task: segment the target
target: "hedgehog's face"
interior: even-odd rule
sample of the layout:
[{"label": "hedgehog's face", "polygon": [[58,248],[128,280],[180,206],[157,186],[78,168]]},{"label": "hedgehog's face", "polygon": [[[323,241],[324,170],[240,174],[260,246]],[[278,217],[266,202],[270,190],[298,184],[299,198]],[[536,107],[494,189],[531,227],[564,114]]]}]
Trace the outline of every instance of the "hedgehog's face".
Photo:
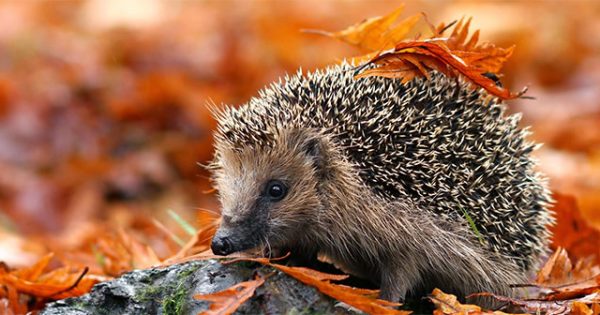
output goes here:
[{"label": "hedgehog's face", "polygon": [[268,148],[248,148],[241,150],[227,150],[217,142],[217,151],[215,181],[222,205],[222,217],[221,224],[213,239],[211,248],[215,254],[223,255],[264,246],[275,248],[292,247],[303,237],[310,234],[311,223],[322,206],[318,188],[319,181],[317,168],[318,140],[295,132],[278,136],[274,144]]}]

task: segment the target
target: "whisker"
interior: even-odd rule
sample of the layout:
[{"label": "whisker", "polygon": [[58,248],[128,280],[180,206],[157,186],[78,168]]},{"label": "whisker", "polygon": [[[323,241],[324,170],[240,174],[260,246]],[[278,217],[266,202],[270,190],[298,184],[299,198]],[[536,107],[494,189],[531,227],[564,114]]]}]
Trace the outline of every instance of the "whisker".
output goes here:
[{"label": "whisker", "polygon": [[267,258],[271,259],[272,257],[272,249],[269,241],[268,238],[265,237],[265,239],[268,249],[269,257]]}]

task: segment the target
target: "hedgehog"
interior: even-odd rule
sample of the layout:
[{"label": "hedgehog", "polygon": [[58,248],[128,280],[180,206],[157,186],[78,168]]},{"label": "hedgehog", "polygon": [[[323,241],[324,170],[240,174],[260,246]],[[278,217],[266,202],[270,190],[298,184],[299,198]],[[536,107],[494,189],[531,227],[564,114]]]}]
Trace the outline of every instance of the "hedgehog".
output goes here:
[{"label": "hedgehog", "polygon": [[536,162],[530,155],[539,145],[527,139],[529,129],[519,127],[520,114],[507,115],[506,104],[481,89],[473,89],[469,82],[432,71],[427,78],[416,78],[404,83],[399,79],[372,77],[355,79],[353,66],[345,63],[302,75],[301,71],[263,89],[258,95],[239,107],[223,106],[213,110],[219,126],[215,132],[215,155],[209,169],[222,206],[220,225],[211,242],[212,251],[218,255],[267,248],[291,253],[294,261],[309,262],[324,257],[352,275],[370,280],[380,288],[380,298],[395,301],[428,293],[435,287],[461,296],[484,291],[511,295],[510,285],[524,282],[547,252],[548,226],[554,221],[548,206],[552,203],[545,178],[535,170]]}]

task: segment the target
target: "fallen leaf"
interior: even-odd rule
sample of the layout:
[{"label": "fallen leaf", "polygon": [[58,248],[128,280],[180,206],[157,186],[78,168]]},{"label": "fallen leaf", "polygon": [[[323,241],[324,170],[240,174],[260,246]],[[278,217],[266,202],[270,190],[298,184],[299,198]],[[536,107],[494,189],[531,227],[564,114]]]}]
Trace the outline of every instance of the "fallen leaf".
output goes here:
[{"label": "fallen leaf", "polygon": [[558,248],[538,273],[536,281],[537,284],[542,285],[562,284],[566,282],[571,270],[572,270],[573,266],[568,256],[567,251],[563,248]]},{"label": "fallen leaf", "polygon": [[468,304],[463,304],[459,302],[456,296],[451,294],[447,294],[440,290],[435,288],[429,298],[435,306],[436,308],[433,313],[435,315],[456,315],[471,314],[475,315],[482,314],[494,314],[499,315],[508,314],[500,311],[489,311],[483,310],[480,306]]},{"label": "fallen leaf", "polygon": [[17,294],[26,294],[39,299],[60,299],[82,295],[90,290],[92,286],[99,282],[107,280],[107,277],[92,275],[87,275],[87,269],[79,270],[73,269],[66,266],[53,269],[45,274],[44,271],[54,255],[50,253],[39,260],[34,266],[11,271],[3,270],[0,271],[0,284],[6,287],[8,291],[6,293],[12,306],[16,304],[12,303],[18,301]]},{"label": "fallen leaf", "polygon": [[97,240],[96,244],[98,248],[98,253],[102,258],[102,268],[105,274],[112,276],[118,276],[123,273],[130,270],[148,268],[160,264],[161,260],[150,246],[144,244],[135,237],[122,229],[118,229],[116,234],[111,234],[103,235]]},{"label": "fallen leaf", "polygon": [[593,310],[584,303],[580,302],[574,302],[571,307],[571,315],[593,315]]},{"label": "fallen leaf", "polygon": [[594,264],[593,256],[586,259],[580,259],[574,266],[568,255],[566,250],[559,247],[546,263],[540,270],[537,275],[536,284],[540,287],[552,289],[556,291],[575,291],[578,289],[592,288],[600,284],[600,266]]},{"label": "fallen leaf", "polygon": [[228,315],[233,313],[246,301],[252,296],[257,288],[264,284],[266,277],[262,277],[257,275],[254,280],[247,281],[239,283],[220,292],[208,294],[198,294],[193,297],[198,300],[203,300],[211,302],[209,309],[199,314],[206,315]]},{"label": "fallen leaf", "polygon": [[554,301],[539,299],[522,299],[506,297],[487,292],[469,295],[469,297],[480,296],[486,296],[491,297],[499,301],[509,303],[513,305],[522,307],[526,312],[531,313],[565,314],[570,314],[571,310],[575,303],[581,303],[593,305],[599,303],[600,303],[600,293],[596,292],[577,299]]},{"label": "fallen leaf", "polygon": [[600,262],[600,231],[592,227],[583,217],[580,212],[577,204],[577,200],[573,196],[559,193],[554,193],[553,198],[555,202],[553,209],[555,213],[556,224],[550,227],[553,236],[551,245],[555,248],[560,247],[564,248],[572,255],[576,258],[584,259],[591,256],[595,256],[596,262]]}]

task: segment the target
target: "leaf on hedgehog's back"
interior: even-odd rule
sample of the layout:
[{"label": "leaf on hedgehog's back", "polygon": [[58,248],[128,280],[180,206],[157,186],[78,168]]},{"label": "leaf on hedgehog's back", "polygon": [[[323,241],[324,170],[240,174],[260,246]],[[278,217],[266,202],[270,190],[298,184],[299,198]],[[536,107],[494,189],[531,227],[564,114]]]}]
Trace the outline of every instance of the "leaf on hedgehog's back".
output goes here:
[{"label": "leaf on hedgehog's back", "polygon": [[[478,29],[469,37],[470,17],[466,22],[462,19],[458,22],[449,36],[444,38],[442,33],[455,23],[447,25],[441,24],[436,28],[425,18],[430,27],[432,35],[428,36],[406,41],[405,37],[420,19],[420,15],[411,16],[392,28],[392,24],[400,15],[402,7],[385,16],[368,19],[361,23],[352,26],[342,31],[333,33],[325,32],[317,32],[340,40],[360,48],[368,52],[365,56],[354,58],[355,61],[369,60],[358,68],[356,78],[375,76],[390,78],[400,78],[404,83],[418,76],[427,77],[429,72],[433,70],[439,71],[450,77],[461,76],[475,85],[484,89],[489,93],[502,99],[512,99],[525,94],[526,88],[517,93],[511,93],[483,74],[488,73],[497,74],[513,52],[514,46],[507,48],[501,48],[489,43],[479,43],[479,33]],[[370,68],[360,74],[360,69]]]},{"label": "leaf on hedgehog's back", "polygon": [[485,71],[479,67],[470,65],[447,48],[444,44],[439,41],[425,40],[418,40],[414,41],[398,43],[394,49],[383,53],[370,60],[367,64],[374,64],[380,67],[365,70],[355,77],[359,78],[373,76],[380,76],[393,78],[397,78],[405,76],[412,79],[415,76],[427,76],[427,73],[432,70],[437,70],[451,77],[461,75],[475,85],[484,89],[489,93],[503,99],[512,99],[521,96],[526,90],[516,93],[512,93],[508,90],[496,85],[495,81],[483,75]]},{"label": "leaf on hedgehog's back", "polygon": [[308,29],[308,32],[316,33],[335,38],[364,50],[373,52],[391,48],[398,42],[404,39],[407,35],[414,27],[421,17],[418,13],[403,20],[394,26],[393,25],[404,10],[404,4],[402,6],[393,11],[389,15],[370,18],[349,27],[341,31],[335,32],[312,31]]},{"label": "leaf on hedgehog's back", "polygon": [[[491,73],[499,73],[503,65],[513,53],[515,47],[514,45],[508,48],[497,47],[493,44],[488,42],[484,43],[479,43],[479,30],[476,30],[469,39],[469,28],[472,19],[470,17],[466,22],[462,19],[457,23],[449,37],[445,40],[444,44],[455,55],[460,58],[468,65],[480,73],[490,72]],[[439,37],[443,35],[444,26],[442,23],[434,32],[435,36]]]},{"label": "leaf on hedgehog's back", "polygon": [[198,314],[207,315],[228,315],[233,313],[246,301],[253,296],[254,293],[257,288],[264,284],[266,277],[262,277],[258,274],[253,281],[251,280],[239,283],[220,292],[209,294],[198,294],[194,296],[194,299],[212,302],[208,310]]}]

